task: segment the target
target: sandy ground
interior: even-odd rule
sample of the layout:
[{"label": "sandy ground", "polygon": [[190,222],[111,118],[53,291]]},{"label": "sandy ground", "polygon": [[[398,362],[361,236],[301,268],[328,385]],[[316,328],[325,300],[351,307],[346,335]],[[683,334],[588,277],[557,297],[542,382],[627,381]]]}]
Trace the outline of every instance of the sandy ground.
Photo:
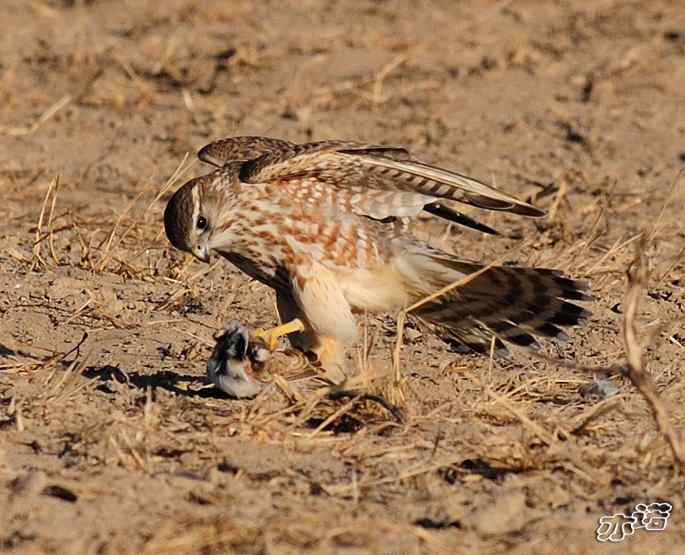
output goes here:
[{"label": "sandy ground", "polygon": [[[649,239],[642,249],[652,271],[637,314],[645,361],[677,429],[685,429],[685,392],[681,375],[685,355],[684,184],[676,185],[685,160],[685,7],[673,0],[530,1],[207,1],[3,0],[0,40],[0,183],[3,205],[0,258],[0,552],[23,554],[298,553],[682,553],[685,542],[684,481],[644,399],[624,376],[611,378],[619,394],[603,399],[593,392],[593,376],[575,366],[606,367],[624,361],[622,326],[626,275],[643,231]],[[166,198],[186,178],[209,170],[193,160],[197,149],[213,139],[236,134],[262,134],[298,141],[345,138],[408,146],[420,157],[484,178],[549,210],[549,217],[536,221],[489,213],[478,216],[505,233],[500,239],[429,224],[419,230],[468,257],[558,268],[592,284],[592,319],[564,344],[547,344],[546,355],[566,365],[534,359],[520,351],[508,362],[454,353],[437,338],[414,332],[402,349],[403,383],[368,386],[397,403],[406,416],[402,424],[375,402],[323,401],[299,405],[274,388],[256,400],[235,401],[201,383],[214,332],[227,318],[268,325],[276,322],[272,293],[222,262],[209,267],[172,251],[163,234],[161,216]],[[655,501],[674,505],[666,531],[638,530],[618,544],[596,542],[597,519]],[[388,362],[396,333],[390,316],[367,321],[375,358]]]}]

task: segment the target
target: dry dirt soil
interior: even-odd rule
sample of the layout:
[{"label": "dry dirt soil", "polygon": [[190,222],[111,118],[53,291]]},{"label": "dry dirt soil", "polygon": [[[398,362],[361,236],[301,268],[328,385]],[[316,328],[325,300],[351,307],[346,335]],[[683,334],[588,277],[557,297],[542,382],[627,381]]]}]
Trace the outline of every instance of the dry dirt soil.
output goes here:
[{"label": "dry dirt soil", "polygon": [[[685,553],[684,479],[645,399],[620,372],[599,385],[588,368],[617,368],[626,360],[622,333],[628,270],[639,251],[650,274],[637,311],[638,338],[644,346],[643,358],[676,430],[685,430],[684,334],[685,288],[685,185],[678,180],[685,161],[685,5],[675,0],[354,1],[3,0],[0,21],[0,406],[0,552],[20,554],[311,553]],[[591,284],[593,317],[564,343],[547,343],[540,359],[518,351],[508,361],[461,354],[420,329],[409,330],[401,351],[402,380],[372,379],[363,363],[356,364],[364,388],[396,404],[405,417],[400,421],[374,400],[315,396],[296,400],[274,385],[255,400],[234,400],[202,383],[213,334],[227,318],[265,326],[277,322],[272,293],[220,260],[209,267],[169,248],[160,222],[166,199],[182,182],[209,169],[193,159],[198,148],[216,138],[245,134],[267,135],[297,141],[345,138],[410,147],[417,156],[490,181],[550,211],[537,221],[503,214],[467,212],[504,232],[499,239],[426,221],[416,231],[468,257],[556,268]],[[597,519],[658,500],[674,506],[665,531],[638,530],[617,544],[596,542]],[[387,364],[397,331],[393,314],[366,321],[371,356]]]}]

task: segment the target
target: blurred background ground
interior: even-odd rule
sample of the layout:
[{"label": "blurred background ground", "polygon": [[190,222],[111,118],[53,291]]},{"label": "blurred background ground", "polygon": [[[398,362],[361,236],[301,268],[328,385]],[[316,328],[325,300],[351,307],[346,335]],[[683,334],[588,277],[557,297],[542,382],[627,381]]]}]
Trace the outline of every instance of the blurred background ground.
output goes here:
[{"label": "blurred background ground", "polygon": [[[641,231],[649,233],[650,282],[638,313],[644,333],[665,326],[645,349],[649,369],[678,429],[685,429],[685,393],[681,376],[685,336],[677,324],[685,309],[683,186],[676,183],[685,160],[685,7],[671,0],[530,1],[291,1],[3,0],[0,40],[0,186],[3,201],[0,259],[0,552],[17,553],[557,553],[680,553],[685,542],[683,480],[640,395],[622,377],[613,378],[619,394],[603,400],[593,392],[590,374],[516,354],[509,362],[456,354],[435,338],[414,333],[403,349],[405,423],[399,424],[380,408],[364,402],[319,429],[344,403],[325,404],[303,415],[275,389],[255,401],[234,401],[200,385],[213,334],[227,318],[268,325],[276,321],[272,293],[222,263],[207,267],[171,250],[163,235],[161,215],[166,197],[189,176],[208,170],[192,160],[197,149],[215,138],[239,134],[269,135],[299,141],[341,138],[408,146],[419,157],[486,179],[549,210],[549,218],[535,222],[492,213],[477,216],[506,234],[499,240],[427,223],[419,230],[446,248],[488,261],[498,258],[561,269],[593,285],[593,318],[564,344],[549,344],[545,353],[569,363],[602,367],[620,361],[624,354],[620,333],[625,276]],[[619,544],[596,543],[597,518],[659,499],[673,503],[672,516],[664,532],[638,531]],[[374,318],[367,323],[376,338],[373,355],[387,361],[394,338],[393,318]]]}]

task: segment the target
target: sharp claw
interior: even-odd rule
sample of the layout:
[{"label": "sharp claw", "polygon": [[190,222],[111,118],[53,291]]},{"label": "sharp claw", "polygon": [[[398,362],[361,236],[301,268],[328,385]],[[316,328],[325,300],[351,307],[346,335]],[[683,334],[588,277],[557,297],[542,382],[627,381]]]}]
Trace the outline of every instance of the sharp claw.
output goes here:
[{"label": "sharp claw", "polygon": [[294,319],[294,320],[268,330],[258,329],[252,332],[252,336],[256,338],[261,338],[265,343],[267,347],[270,351],[274,351],[278,346],[280,337],[291,333],[304,331],[304,324],[298,319]]}]

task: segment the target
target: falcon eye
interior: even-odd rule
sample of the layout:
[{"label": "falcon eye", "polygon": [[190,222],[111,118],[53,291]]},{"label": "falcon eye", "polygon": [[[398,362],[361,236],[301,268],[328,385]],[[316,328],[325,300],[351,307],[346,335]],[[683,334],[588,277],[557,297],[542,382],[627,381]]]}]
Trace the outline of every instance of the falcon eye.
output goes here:
[{"label": "falcon eye", "polygon": [[207,219],[203,216],[199,216],[196,223],[198,229],[203,230],[207,229],[208,224]]}]

